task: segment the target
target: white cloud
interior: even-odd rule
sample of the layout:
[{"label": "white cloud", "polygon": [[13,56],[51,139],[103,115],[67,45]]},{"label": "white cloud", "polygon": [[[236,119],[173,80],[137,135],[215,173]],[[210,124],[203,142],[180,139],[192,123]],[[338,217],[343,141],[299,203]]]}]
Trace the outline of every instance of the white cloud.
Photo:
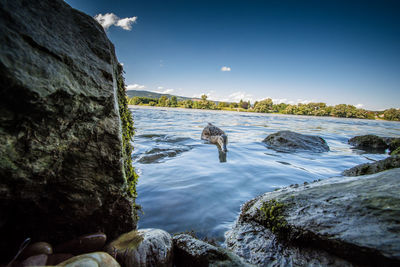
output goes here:
[{"label": "white cloud", "polygon": [[119,27],[120,27],[125,30],[129,30],[129,32],[132,28],[132,24],[136,22],[137,18],[136,16],[132,17],[129,17],[120,19],[119,17],[112,13],[108,13],[104,14],[99,14],[94,17],[102,26],[105,30],[106,30],[113,25]]},{"label": "white cloud", "polygon": [[220,71],[227,72],[231,71],[231,68],[226,66],[224,66],[220,69],[222,70]]},{"label": "white cloud", "polygon": [[299,104],[299,103],[303,104],[307,104],[315,101],[311,100],[309,100],[297,99],[296,103]]},{"label": "white cloud", "polygon": [[[287,103],[288,101],[288,99],[284,98],[282,99],[272,99],[273,103],[276,104]],[[291,102],[293,102],[292,100]]]},{"label": "white cloud", "polygon": [[145,87],[144,85],[134,84],[130,85],[129,84],[126,88],[128,89],[126,90],[131,90],[144,89]]},{"label": "white cloud", "polygon": [[361,108],[365,105],[361,104],[358,104],[354,106],[357,108]]},{"label": "white cloud", "polygon": [[170,88],[168,89],[163,90],[162,91],[163,87],[158,87],[159,90],[158,91],[154,91],[154,92],[162,94],[170,94],[176,90]]}]

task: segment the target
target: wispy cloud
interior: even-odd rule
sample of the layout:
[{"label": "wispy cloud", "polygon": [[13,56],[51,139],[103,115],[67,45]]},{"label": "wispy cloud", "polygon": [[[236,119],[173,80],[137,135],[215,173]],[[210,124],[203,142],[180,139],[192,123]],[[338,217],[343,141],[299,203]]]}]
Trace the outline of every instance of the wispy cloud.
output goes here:
[{"label": "wispy cloud", "polygon": [[357,108],[361,108],[365,105],[361,104],[356,104],[355,107]]},{"label": "wispy cloud", "polygon": [[144,89],[145,87],[145,85],[133,84],[129,85],[126,86],[127,90],[133,90]]},{"label": "wispy cloud", "polygon": [[220,69],[222,70],[220,71],[227,72],[231,71],[231,68],[226,66],[224,66]]},{"label": "wispy cloud", "polygon": [[105,14],[99,14],[94,17],[102,26],[105,30],[114,25],[114,26],[121,27],[122,29],[130,31],[132,28],[132,24],[136,22],[137,18],[136,16],[132,17],[122,18],[122,19],[112,13],[107,13]]}]

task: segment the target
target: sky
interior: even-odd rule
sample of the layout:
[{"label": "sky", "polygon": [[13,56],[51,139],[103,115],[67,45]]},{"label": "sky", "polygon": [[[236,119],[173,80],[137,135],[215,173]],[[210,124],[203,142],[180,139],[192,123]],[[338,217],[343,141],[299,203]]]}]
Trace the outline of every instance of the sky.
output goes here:
[{"label": "sky", "polygon": [[206,93],[211,100],[228,101],[273,99],[274,103],[284,102],[289,104],[313,102],[324,102],[329,105],[348,104],[371,110],[381,110],[389,108],[400,108],[400,1],[378,0],[374,1],[362,0],[251,0],[244,1],[229,0],[112,0],[65,0],[69,5],[94,17],[102,24],[110,40],[114,43],[118,59],[124,66],[127,89],[147,90],[197,98]]}]

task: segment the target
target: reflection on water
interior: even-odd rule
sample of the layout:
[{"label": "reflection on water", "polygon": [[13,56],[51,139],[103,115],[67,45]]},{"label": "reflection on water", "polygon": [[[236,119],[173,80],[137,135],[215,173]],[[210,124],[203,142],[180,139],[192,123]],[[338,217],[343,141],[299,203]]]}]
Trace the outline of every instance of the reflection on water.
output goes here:
[{"label": "reflection on water", "polygon": [[[136,131],[133,156],[135,166],[140,175],[137,189],[138,193],[137,203],[143,206],[144,215],[140,218],[139,227],[143,228],[147,227],[162,228],[172,233],[193,230],[200,236],[208,236],[222,240],[224,232],[231,227],[239,212],[241,205],[246,201],[268,191],[284,186],[302,183],[338,175],[345,169],[364,163],[385,158],[386,154],[371,154],[351,149],[347,143],[348,139],[356,135],[371,134],[400,137],[400,123],[392,122],[282,115],[158,108],[134,107],[132,111],[134,116]],[[281,130],[289,130],[305,134],[318,135],[324,138],[330,147],[330,151],[323,153],[281,153],[267,148],[261,141],[267,136]],[[202,130],[210,122],[225,131],[229,139],[228,152],[223,155],[216,145],[205,144],[200,138]]]},{"label": "reflection on water", "polygon": [[220,149],[219,147],[218,150],[219,156],[219,160],[222,164],[223,163],[227,161],[227,153],[229,152],[225,152]]}]

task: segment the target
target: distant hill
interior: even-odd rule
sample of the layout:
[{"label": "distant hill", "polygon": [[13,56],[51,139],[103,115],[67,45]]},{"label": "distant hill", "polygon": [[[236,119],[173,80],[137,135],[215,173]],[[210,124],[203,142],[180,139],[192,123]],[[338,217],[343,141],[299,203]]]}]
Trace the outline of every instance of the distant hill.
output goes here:
[{"label": "distant hill", "polygon": [[[164,94],[153,92],[142,90],[127,90],[126,92],[127,96],[131,98],[136,96],[138,97],[142,97],[157,98],[157,99],[161,97],[162,96],[166,96],[169,98],[170,98],[175,95],[168,94]],[[176,96],[178,101],[187,100],[192,100],[196,99],[201,100],[198,98],[193,98],[180,96]]]}]

